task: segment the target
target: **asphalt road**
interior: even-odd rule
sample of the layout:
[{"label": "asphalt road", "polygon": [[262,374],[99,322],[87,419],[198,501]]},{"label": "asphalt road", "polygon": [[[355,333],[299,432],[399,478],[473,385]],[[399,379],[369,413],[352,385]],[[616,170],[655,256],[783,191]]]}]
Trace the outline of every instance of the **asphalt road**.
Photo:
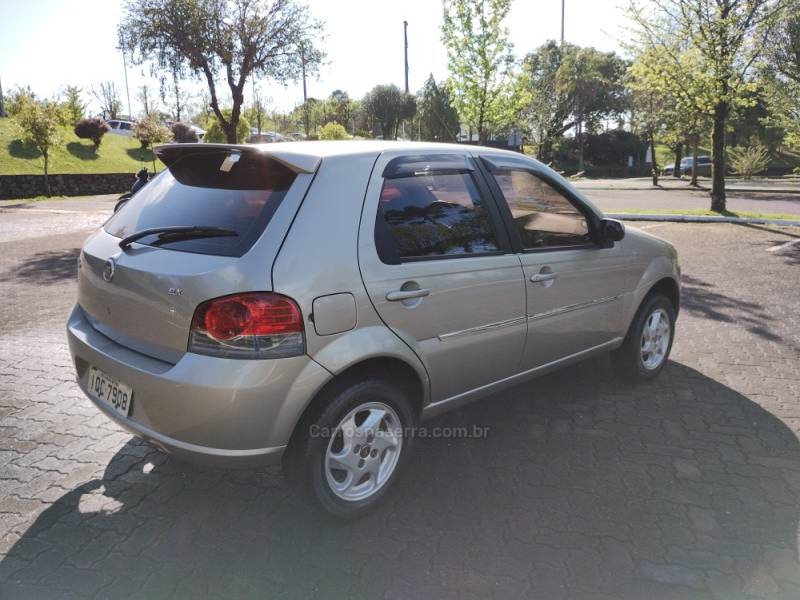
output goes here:
[{"label": "asphalt road", "polygon": [[800,230],[725,225],[651,224],[642,227],[677,244],[683,264],[683,303],[671,360],[657,381],[636,387],[612,376],[607,358],[599,358],[531,382],[436,419],[429,427],[489,427],[483,439],[420,439],[406,475],[384,505],[363,520],[348,525],[332,521],[291,494],[277,469],[222,471],[183,464],[125,433],[100,414],[76,387],[63,326],[75,296],[75,256],[89,229],[101,223],[110,209],[109,200],[48,202],[0,212],[0,294],[4,300],[0,331],[0,599],[175,598],[358,598],[674,600],[800,599],[797,531],[800,514],[800,295]]}]

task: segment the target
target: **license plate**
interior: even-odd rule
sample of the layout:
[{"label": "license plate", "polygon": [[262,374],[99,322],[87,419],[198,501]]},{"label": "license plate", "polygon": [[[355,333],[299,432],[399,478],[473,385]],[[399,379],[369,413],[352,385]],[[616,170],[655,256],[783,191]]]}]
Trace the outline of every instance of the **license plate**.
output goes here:
[{"label": "license plate", "polygon": [[105,404],[124,416],[128,416],[130,411],[133,392],[131,387],[111,377],[92,365],[89,370],[88,389],[90,395],[99,401]]}]

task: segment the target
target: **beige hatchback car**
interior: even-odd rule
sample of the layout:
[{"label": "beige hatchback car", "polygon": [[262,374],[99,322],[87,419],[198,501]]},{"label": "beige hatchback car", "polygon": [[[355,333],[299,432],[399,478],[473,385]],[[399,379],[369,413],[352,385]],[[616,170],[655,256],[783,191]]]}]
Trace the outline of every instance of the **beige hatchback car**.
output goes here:
[{"label": "beige hatchback car", "polygon": [[357,516],[386,495],[411,450],[418,421],[596,354],[610,351],[621,374],[641,382],[657,375],[668,359],[679,305],[679,266],[671,244],[607,218],[566,181],[541,163],[516,153],[472,146],[385,142],[298,142],[257,146],[179,144],[159,147],[157,153],[168,169],[152,180],[87,240],[79,258],[79,297],[67,327],[79,385],[101,411],[128,430],[175,455],[228,466],[278,462],[329,511],[339,516]]}]

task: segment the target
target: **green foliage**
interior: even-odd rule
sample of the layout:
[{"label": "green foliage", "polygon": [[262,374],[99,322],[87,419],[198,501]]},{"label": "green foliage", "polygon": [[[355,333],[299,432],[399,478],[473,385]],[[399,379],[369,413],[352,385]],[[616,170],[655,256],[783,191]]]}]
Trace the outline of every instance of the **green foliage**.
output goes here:
[{"label": "green foliage", "polygon": [[110,130],[109,126],[103,119],[97,118],[85,118],[78,121],[74,127],[74,132],[76,136],[82,139],[89,139],[93,142],[95,150],[100,146],[104,135]]},{"label": "green foliage", "polygon": [[62,117],[60,109],[54,101],[42,101],[30,100],[23,103],[14,117],[20,134],[23,140],[36,148],[42,154],[44,161],[45,186],[47,195],[49,195],[49,184],[47,180],[50,150],[54,146],[60,142],[61,138],[60,124]]},{"label": "green foliage", "polygon": [[9,117],[15,117],[21,113],[31,104],[36,102],[36,96],[29,87],[24,87],[19,86],[7,94],[5,101],[5,108],[6,112]]},{"label": "green foliage", "polygon": [[155,118],[147,117],[136,122],[133,129],[133,137],[139,141],[142,149],[147,149],[157,144],[166,142],[171,140],[172,136],[172,131]]},{"label": "green foliage", "polygon": [[[61,108],[64,115],[65,124],[71,126],[75,125],[85,117],[86,105],[83,101],[81,95],[82,89],[76,86],[66,86],[62,92],[63,100],[61,104]],[[99,141],[96,145],[99,145]]]},{"label": "green foliage", "polygon": [[334,122],[329,122],[320,128],[319,133],[319,140],[345,140],[350,138],[346,130],[341,124]]},{"label": "green foliage", "polygon": [[377,85],[367,94],[362,102],[362,106],[367,116],[379,125],[383,139],[395,139],[398,134],[399,125],[403,120],[412,118],[416,112],[416,99],[413,95],[404,93],[396,85]]},{"label": "green foliage", "polygon": [[449,93],[445,87],[439,87],[431,74],[419,94],[417,102],[417,111],[416,128],[421,139],[429,141],[448,142],[456,142],[460,127],[459,116],[452,103]]},{"label": "green foliage", "polygon": [[[226,143],[228,139],[226,134],[218,119],[213,119],[208,123],[206,133],[204,137],[204,142],[215,143]],[[250,135],[250,124],[243,116],[239,118],[236,130],[236,143],[243,143]],[[230,122],[232,109],[227,108],[220,110],[228,123]]]},{"label": "green foliage", "polygon": [[[203,79],[208,84],[209,102],[227,142],[233,142],[239,131],[237,122],[244,99],[244,90],[248,79],[261,76],[282,83],[297,80],[304,73],[315,73],[325,55],[316,45],[323,25],[311,17],[308,8],[296,0],[263,1],[241,0],[127,0],[124,7],[124,17],[118,28],[120,47],[127,51],[136,65],[151,61],[166,72],[188,72]],[[221,109],[216,82],[227,82],[234,110],[226,117]]]},{"label": "green foliage", "polygon": [[753,141],[744,146],[730,149],[729,153],[731,166],[734,173],[746,179],[751,179],[752,176],[762,172],[768,167],[770,159],[768,150],[760,141]]},{"label": "green foliage", "polygon": [[513,55],[507,27],[503,23],[510,10],[511,0],[444,0],[443,5],[444,10],[442,32],[442,39],[447,50],[449,71],[448,90],[452,96],[454,105],[464,122],[478,132],[480,141],[485,142],[492,132],[506,127],[511,118],[510,77],[513,65]]}]

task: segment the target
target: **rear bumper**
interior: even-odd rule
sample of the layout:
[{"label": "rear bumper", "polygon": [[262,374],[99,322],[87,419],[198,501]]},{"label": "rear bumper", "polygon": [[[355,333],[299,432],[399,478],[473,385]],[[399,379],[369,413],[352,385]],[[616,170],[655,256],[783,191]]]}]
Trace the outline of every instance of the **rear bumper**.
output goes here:
[{"label": "rear bumper", "polygon": [[81,389],[86,393],[89,368],[92,364],[109,375],[131,386],[133,390],[130,416],[126,417],[87,395],[103,413],[130,432],[181,458],[221,466],[252,466],[279,462],[293,430],[309,401],[332,375],[308,356],[268,360],[230,360],[185,353],[175,365],[137,353],[105,337],[90,325],[77,305],[69,318],[67,329],[69,344]]}]

